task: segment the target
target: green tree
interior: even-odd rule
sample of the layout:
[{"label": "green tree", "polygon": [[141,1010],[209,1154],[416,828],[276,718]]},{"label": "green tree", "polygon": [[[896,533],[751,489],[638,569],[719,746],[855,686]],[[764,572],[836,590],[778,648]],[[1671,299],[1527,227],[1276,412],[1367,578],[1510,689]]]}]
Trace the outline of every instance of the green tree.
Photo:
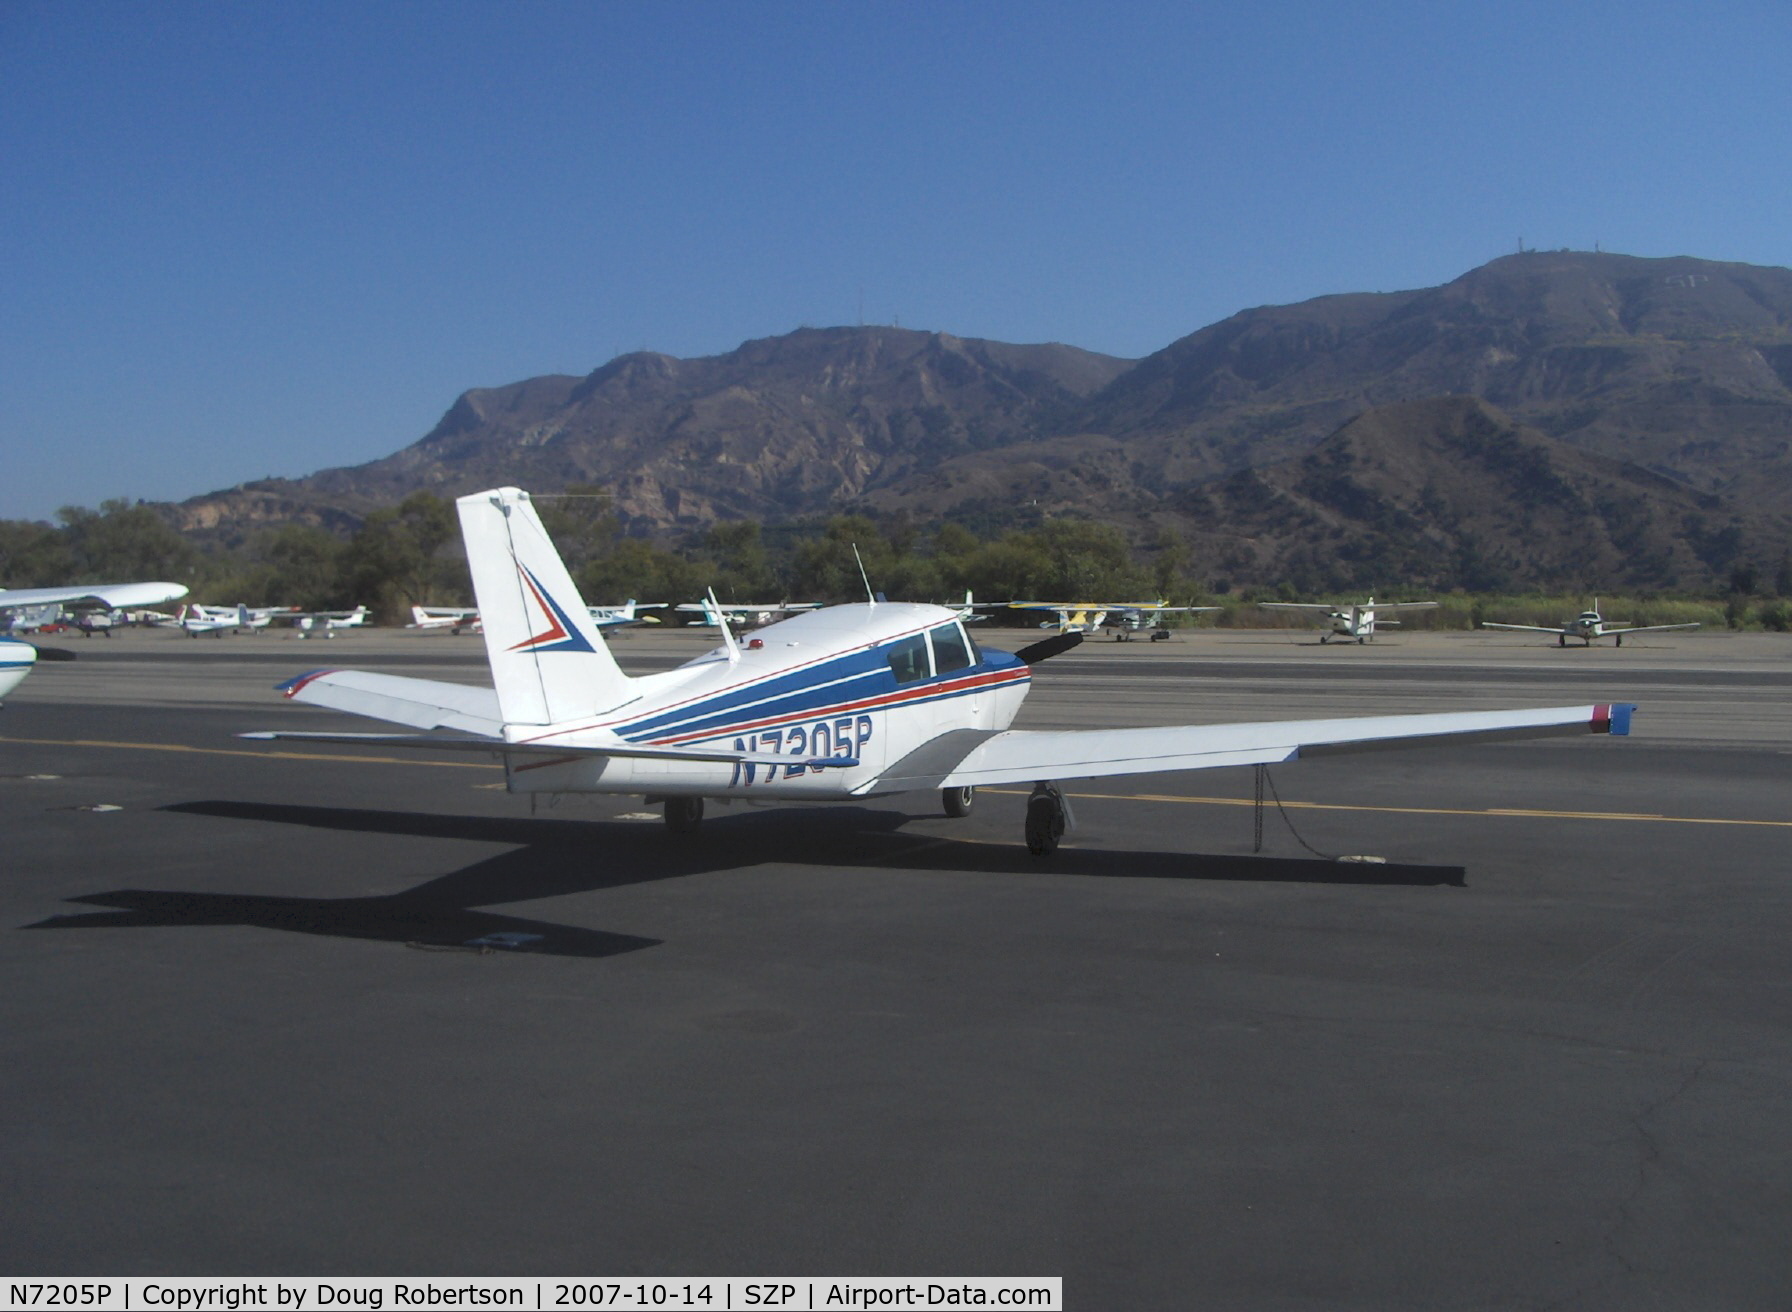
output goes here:
[{"label": "green tree", "polygon": [[389,622],[403,614],[411,605],[427,603],[438,589],[449,587],[450,566],[441,559],[442,548],[456,537],[455,512],[446,501],[425,490],[410,495],[395,508],[384,508],[370,513],[345,550],[342,574],[353,604],[370,604]]},{"label": "green tree", "polygon": [[67,582],[74,573],[74,560],[65,534],[46,523],[30,521],[0,520],[0,586],[15,588],[53,586]]},{"label": "green tree", "polygon": [[80,507],[63,507],[59,512],[75,578],[70,582],[108,582],[146,580],[189,581],[197,570],[200,553],[149,505],[114,499],[103,502],[98,511]]},{"label": "green tree", "polygon": [[349,547],[340,539],[319,527],[290,522],[280,527],[259,550],[267,568],[261,604],[295,606],[309,611],[351,606],[343,565]]}]

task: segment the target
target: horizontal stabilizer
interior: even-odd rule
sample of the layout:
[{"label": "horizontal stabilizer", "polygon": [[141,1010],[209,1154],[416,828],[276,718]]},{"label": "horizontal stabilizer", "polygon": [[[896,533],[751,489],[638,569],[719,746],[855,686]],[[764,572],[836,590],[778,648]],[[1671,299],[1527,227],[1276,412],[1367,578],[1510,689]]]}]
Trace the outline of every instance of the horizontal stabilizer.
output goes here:
[{"label": "horizontal stabilizer", "polygon": [[491,689],[417,678],[355,671],[321,669],[306,673],[276,687],[287,699],[422,729],[447,728],[499,737],[503,729],[496,693]]}]

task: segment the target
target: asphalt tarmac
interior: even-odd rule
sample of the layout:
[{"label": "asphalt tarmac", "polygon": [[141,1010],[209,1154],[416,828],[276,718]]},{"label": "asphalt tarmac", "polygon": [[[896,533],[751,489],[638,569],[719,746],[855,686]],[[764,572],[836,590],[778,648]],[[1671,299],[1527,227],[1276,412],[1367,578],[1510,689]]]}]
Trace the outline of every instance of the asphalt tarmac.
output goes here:
[{"label": "asphalt tarmac", "polygon": [[[65,643],[80,659],[42,664],[0,710],[0,1018],[0,1267],[6,1274],[1062,1275],[1070,1308],[1786,1308],[1792,1270],[1792,641],[1775,635],[1672,634],[1584,651],[1518,635],[1418,634],[1348,648],[1288,631],[1186,635],[1169,643],[1094,644],[1039,667],[1023,725],[1103,726],[1636,700],[1635,734],[1326,758],[1277,768],[1257,854],[1250,770],[1140,777],[1070,785],[1079,827],[1049,861],[1021,847],[1022,790],[982,792],[972,817],[948,821],[930,796],[825,808],[712,808],[700,835],[675,841],[636,798],[573,799],[534,814],[486,764],[239,741],[242,730],[352,723],[278,698],[273,682],[325,663],[480,681],[480,642],[441,634],[352,634],[330,642],[140,634]],[[646,633],[617,640],[624,664],[656,669],[703,649],[697,635]],[[491,932],[540,935],[525,952],[466,950]]]}]

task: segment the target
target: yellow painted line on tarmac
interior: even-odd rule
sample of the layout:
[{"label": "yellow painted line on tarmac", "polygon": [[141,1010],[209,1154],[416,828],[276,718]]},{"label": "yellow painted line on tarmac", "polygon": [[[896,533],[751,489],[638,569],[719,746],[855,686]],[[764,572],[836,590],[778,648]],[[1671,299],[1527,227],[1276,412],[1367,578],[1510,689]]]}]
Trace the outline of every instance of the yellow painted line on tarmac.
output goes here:
[{"label": "yellow painted line on tarmac", "polygon": [[262,750],[207,748],[176,744],[78,739],[41,739],[0,736],[0,744],[82,747],[241,757],[356,763],[414,765],[438,768],[458,768],[482,770],[502,770],[502,764],[465,761],[288,751],[277,749]]},{"label": "yellow painted line on tarmac", "polygon": [[[1719,826],[1792,828],[1792,820],[1759,820],[1674,816],[1657,813],[1622,813],[1503,808],[1474,809],[1385,806],[1294,801],[1285,801],[1280,804],[1284,809],[1426,815],[1593,820]],[[1088,793],[1067,792],[1067,796],[1079,800],[1114,800],[1239,807],[1255,806],[1253,799],[1150,794]],[[1029,790],[986,788],[981,791],[1025,797]],[[1265,801],[1265,807],[1274,807],[1274,801]]]},{"label": "yellow painted line on tarmac", "polygon": [[[1717,826],[1792,828],[1792,820],[1761,820],[1675,816],[1657,813],[1628,813],[1505,808],[1478,808],[1408,807],[1285,801],[1282,809],[1397,814],[1587,820]],[[0,735],[0,744],[83,747],[209,755],[368,764],[385,764],[494,771],[503,769],[500,763],[292,751],[208,748],[174,744],[100,740],[20,738]],[[1080,800],[1111,800],[1211,806],[1254,807],[1253,799],[1180,795],[1067,792],[1067,796]],[[1026,796],[1030,790],[985,787],[982,791],[998,795]]]}]

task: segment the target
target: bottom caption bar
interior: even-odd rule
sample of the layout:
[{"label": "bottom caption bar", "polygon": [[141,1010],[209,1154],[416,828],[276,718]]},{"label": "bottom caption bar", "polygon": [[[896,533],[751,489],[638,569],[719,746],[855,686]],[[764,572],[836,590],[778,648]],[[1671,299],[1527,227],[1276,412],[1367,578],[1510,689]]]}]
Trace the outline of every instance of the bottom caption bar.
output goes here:
[{"label": "bottom caption bar", "polygon": [[700,1312],[731,1312],[736,1309],[1018,1308],[1062,1312],[1062,1277],[834,1277],[578,1278],[265,1278],[205,1279],[124,1277],[116,1278],[6,1280],[7,1307],[134,1312],[236,1312],[240,1309],[336,1310],[413,1308],[630,1309],[696,1309]]}]

